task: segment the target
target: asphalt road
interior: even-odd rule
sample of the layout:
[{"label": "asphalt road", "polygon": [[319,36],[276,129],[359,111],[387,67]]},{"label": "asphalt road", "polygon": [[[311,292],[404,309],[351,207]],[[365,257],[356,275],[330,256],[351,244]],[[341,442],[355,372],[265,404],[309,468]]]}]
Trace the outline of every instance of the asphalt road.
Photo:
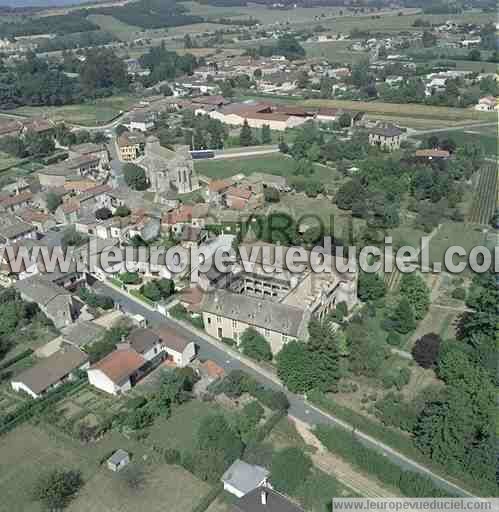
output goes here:
[{"label": "asphalt road", "polygon": [[[289,415],[295,417],[311,426],[322,424],[341,427],[349,431],[353,430],[351,426],[339,419],[316,409],[301,396],[291,394],[269,377],[265,375],[265,371],[258,371],[247,365],[237,357],[230,354],[206,340],[200,337],[159,313],[149,309],[104,283],[98,282],[93,287],[111,297],[120,304],[125,312],[143,315],[152,327],[160,322],[165,323],[182,335],[192,339],[196,344],[198,348],[197,354],[200,359],[211,359],[227,371],[238,369],[243,370],[254,377],[257,381],[264,385],[277,390],[285,391],[290,403]],[[437,475],[425,467],[399,453],[380,442],[358,431],[351,432],[367,447],[374,449],[405,470],[415,471],[431,478],[437,486],[449,492],[462,496],[469,497],[473,495],[445,479]]]}]

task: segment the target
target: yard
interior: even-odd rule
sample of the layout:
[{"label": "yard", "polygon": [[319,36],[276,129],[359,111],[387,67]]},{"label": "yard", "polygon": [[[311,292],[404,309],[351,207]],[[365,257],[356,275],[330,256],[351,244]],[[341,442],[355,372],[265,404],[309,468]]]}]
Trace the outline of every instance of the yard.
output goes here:
[{"label": "yard", "polygon": [[210,403],[193,400],[182,405],[174,410],[171,417],[167,419],[159,418],[151,428],[147,443],[157,445],[166,448],[175,448],[181,451],[192,451],[196,442],[197,435],[197,431],[204,418],[218,412],[223,412],[222,407],[212,402]]},{"label": "yard", "polygon": [[31,117],[43,116],[47,116],[54,121],[64,121],[81,125],[86,126],[104,125],[111,121],[123,111],[130,109],[133,104],[138,100],[132,96],[125,95],[123,96],[115,96],[107,98],[99,99],[82,104],[61,106],[59,107],[21,107],[15,110],[14,113]]},{"label": "yard", "polygon": [[[208,485],[198,480],[181,468],[157,464],[151,460],[145,448],[119,434],[113,433],[97,443],[84,446],[60,434],[40,428],[26,425],[18,428],[4,437],[0,438],[0,492],[2,496],[0,510],[8,512],[37,512],[41,510],[40,505],[30,500],[30,492],[38,476],[48,469],[60,466],[82,470],[85,485],[77,499],[67,509],[72,512],[131,512],[141,508],[145,502],[149,510],[153,512],[164,511],[167,502],[169,512],[189,512],[209,489]],[[128,488],[119,474],[115,474],[99,464],[102,458],[118,448],[122,448],[130,452],[135,465],[139,462],[145,467],[146,482],[143,488],[133,492]]]}]

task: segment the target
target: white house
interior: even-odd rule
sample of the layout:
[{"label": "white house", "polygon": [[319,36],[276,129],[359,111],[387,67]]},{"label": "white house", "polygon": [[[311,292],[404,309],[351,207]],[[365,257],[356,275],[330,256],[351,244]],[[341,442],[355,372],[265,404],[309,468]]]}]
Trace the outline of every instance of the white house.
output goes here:
[{"label": "white house", "polygon": [[498,109],[497,108],[497,103],[496,99],[492,96],[488,96],[480,99],[477,105],[473,108],[477,111],[488,112],[493,112]]},{"label": "white house", "polygon": [[135,351],[129,348],[119,348],[109,354],[103,359],[88,369],[87,371],[89,383],[95,387],[110,394],[117,395],[125,392],[131,389],[134,384],[138,381],[141,375],[140,369],[146,364],[146,359]]},{"label": "white house", "polygon": [[181,336],[174,330],[165,324],[163,323],[155,330],[160,339],[163,347],[167,354],[167,358],[175,363],[179,367],[185,367],[195,358],[196,350],[194,342]]},{"label": "white house", "polygon": [[237,459],[227,470],[223,475],[221,479],[223,483],[224,490],[234,495],[239,499],[248,493],[261,486],[267,485],[267,481],[271,473],[264,467],[249,464],[241,460]]}]

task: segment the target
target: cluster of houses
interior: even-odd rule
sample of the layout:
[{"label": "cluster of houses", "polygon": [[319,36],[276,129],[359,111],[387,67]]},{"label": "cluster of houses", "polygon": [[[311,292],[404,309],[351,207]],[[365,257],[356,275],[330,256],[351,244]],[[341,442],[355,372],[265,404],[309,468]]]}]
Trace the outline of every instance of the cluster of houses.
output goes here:
[{"label": "cluster of houses", "polygon": [[112,395],[119,395],[128,391],[142,378],[160,365],[165,364],[181,368],[186,366],[195,358],[196,352],[194,341],[180,335],[166,324],[160,324],[154,329],[137,326],[131,330],[130,334],[119,342],[114,350],[100,360],[91,364],[86,348],[102,338],[106,329],[96,321],[80,320],[75,323],[62,329],[60,336],[39,350],[40,360],[31,367],[15,376],[11,382],[12,390],[21,391],[36,399],[57,387],[76,378],[79,372],[86,372],[89,383],[97,389]]}]

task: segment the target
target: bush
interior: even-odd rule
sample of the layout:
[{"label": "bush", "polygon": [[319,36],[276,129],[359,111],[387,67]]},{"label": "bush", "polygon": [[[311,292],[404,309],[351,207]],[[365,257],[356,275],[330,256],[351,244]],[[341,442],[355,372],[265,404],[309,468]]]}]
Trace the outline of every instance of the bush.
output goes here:
[{"label": "bush", "polygon": [[402,339],[401,335],[398,333],[394,331],[390,331],[387,336],[387,342],[389,345],[397,347],[401,345]]},{"label": "bush", "polygon": [[234,346],[236,345],[236,341],[231,338],[226,337],[222,337],[221,340],[223,343],[229,346]]},{"label": "bush", "polygon": [[80,471],[74,470],[53,469],[47,473],[40,476],[35,485],[33,492],[33,498],[42,503],[50,510],[62,509],[68,506],[69,502],[74,498],[83,485],[83,480]]},{"label": "bush", "polygon": [[364,446],[348,431],[335,427],[320,425],[316,427],[315,434],[328,450],[340,456],[362,471],[375,475],[385,484],[399,488],[405,496],[414,497],[447,497],[451,495],[434,486],[431,480],[417,473],[403,470],[380,453]]},{"label": "bush", "polygon": [[142,280],[139,274],[135,272],[126,272],[119,274],[118,278],[122,283],[130,285],[135,285],[140,284]]},{"label": "bush", "polygon": [[466,298],[466,292],[465,288],[461,287],[458,287],[453,290],[451,296],[452,294],[452,298],[459,300],[465,300]]},{"label": "bush", "polygon": [[164,459],[167,464],[172,465],[176,465],[180,464],[181,460],[181,455],[179,451],[175,449],[165,449],[164,454]]},{"label": "bush", "polygon": [[270,346],[267,340],[253,328],[248,328],[242,334],[240,342],[240,347],[245,355],[257,361],[268,361],[272,360],[272,354]]}]

